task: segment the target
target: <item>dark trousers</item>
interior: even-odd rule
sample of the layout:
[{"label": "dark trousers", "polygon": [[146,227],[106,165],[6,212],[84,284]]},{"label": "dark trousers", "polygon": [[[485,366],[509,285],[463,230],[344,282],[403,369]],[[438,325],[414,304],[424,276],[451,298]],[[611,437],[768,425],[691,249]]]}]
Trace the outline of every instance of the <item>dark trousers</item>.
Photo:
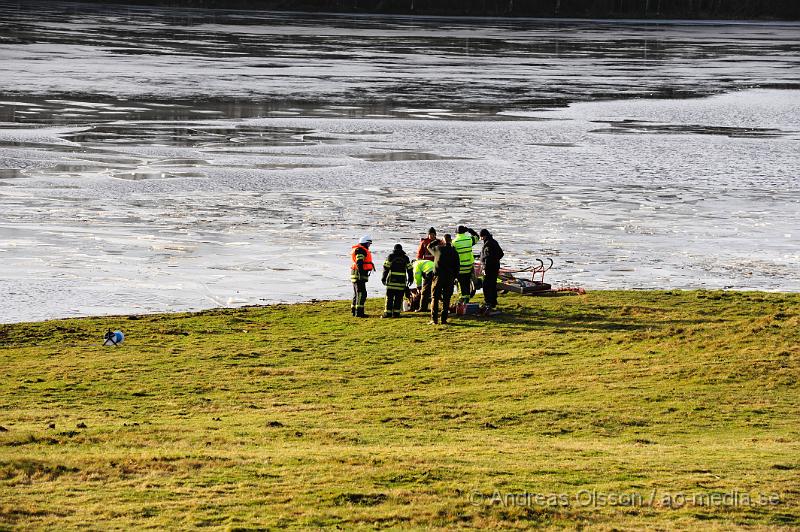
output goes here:
[{"label": "dark trousers", "polygon": [[486,269],[484,272],[483,289],[484,297],[486,306],[492,308],[497,307],[497,279],[499,270],[495,269]]},{"label": "dark trousers", "polygon": [[423,278],[423,283],[421,288],[420,305],[419,309],[423,312],[428,312],[432,294],[433,275],[430,275]]},{"label": "dark trousers", "polygon": [[471,289],[472,273],[467,273],[459,274],[457,278],[459,286],[460,297],[458,301],[465,303],[469,303],[471,296]]},{"label": "dark trousers", "polygon": [[[431,320],[438,323],[441,316],[441,323],[446,323],[448,316],[451,298],[453,294],[454,286],[454,279],[451,277],[446,277],[434,276],[432,284],[432,297]],[[440,312],[440,304],[441,306],[441,315]]]},{"label": "dark trousers", "polygon": [[353,315],[363,314],[364,310],[365,302],[367,298],[366,281],[360,280],[362,281],[353,281],[353,286],[354,296],[353,296],[351,309]]},{"label": "dark trousers", "polygon": [[402,304],[405,293],[405,289],[387,289],[386,296],[386,301],[384,313],[384,317],[400,317],[402,309]]}]

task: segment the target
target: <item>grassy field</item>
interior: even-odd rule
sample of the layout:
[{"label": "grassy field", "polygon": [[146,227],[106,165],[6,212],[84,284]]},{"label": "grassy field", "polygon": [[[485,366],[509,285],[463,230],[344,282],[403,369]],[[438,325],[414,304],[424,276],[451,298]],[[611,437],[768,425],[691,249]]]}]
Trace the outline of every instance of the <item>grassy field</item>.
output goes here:
[{"label": "grassy field", "polygon": [[[745,528],[798,529],[800,521],[800,294],[674,292],[600,292],[557,298],[502,297],[503,316],[494,319],[460,318],[447,327],[428,326],[426,316],[409,314],[398,320],[351,318],[347,301],[182,314],[62,320],[0,327],[0,528],[214,528],[245,530],[282,527],[401,528],[481,528],[718,529]],[[128,337],[121,348],[99,346],[108,327],[122,329]],[[381,301],[372,298],[367,312],[376,317]]]}]

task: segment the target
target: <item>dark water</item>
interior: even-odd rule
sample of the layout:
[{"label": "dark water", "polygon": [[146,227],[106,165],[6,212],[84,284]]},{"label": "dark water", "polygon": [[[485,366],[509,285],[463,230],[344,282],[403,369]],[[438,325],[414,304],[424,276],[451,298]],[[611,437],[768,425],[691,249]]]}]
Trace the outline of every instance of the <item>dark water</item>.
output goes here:
[{"label": "dark water", "polygon": [[[16,3],[0,0],[0,94],[67,96],[71,99],[115,97],[142,101],[145,97],[177,104],[159,117],[180,120],[194,117],[197,111],[213,111],[230,118],[259,116],[289,108],[347,116],[382,115],[397,105],[454,109],[559,106],[575,101],[616,98],[668,98],[702,96],[746,88],[798,88],[799,24],[635,23],[616,22],[369,17],[115,7],[37,2]],[[145,109],[117,116],[151,118],[155,111]]]}]

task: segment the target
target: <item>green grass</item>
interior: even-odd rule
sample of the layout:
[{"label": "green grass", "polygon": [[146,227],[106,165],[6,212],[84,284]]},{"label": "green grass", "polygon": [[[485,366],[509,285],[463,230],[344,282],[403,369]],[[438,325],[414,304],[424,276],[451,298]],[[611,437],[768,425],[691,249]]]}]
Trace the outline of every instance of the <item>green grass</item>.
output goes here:
[{"label": "green grass", "polygon": [[[426,326],[427,317],[409,314],[398,320],[351,318],[347,301],[169,315],[75,319],[0,326],[0,427],[0,523],[0,528],[167,528],[214,527],[238,530],[281,527],[402,528],[522,528],[665,529],[798,528],[800,522],[800,294],[674,292],[596,292],[583,296],[540,298],[502,297],[505,314],[495,319],[457,318],[447,327]],[[128,335],[122,347],[99,347],[105,329],[120,328]],[[367,311],[377,317],[381,300],[370,299]],[[555,505],[533,498],[564,495]],[[704,505],[701,496],[729,499]],[[633,500],[603,501],[603,496]],[[596,492],[598,504],[586,504]]]}]

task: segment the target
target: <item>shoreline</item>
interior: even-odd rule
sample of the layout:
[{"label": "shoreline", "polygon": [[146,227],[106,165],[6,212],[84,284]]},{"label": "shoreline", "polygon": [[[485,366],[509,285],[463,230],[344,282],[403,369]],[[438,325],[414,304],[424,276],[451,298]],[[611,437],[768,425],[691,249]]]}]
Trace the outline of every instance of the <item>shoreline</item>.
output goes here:
[{"label": "shoreline", "polygon": [[[324,304],[349,304],[349,299],[312,299],[307,300],[258,304],[246,304],[239,306],[219,306],[200,309],[135,313],[94,314],[75,316],[56,317],[30,321],[0,322],[0,328],[18,326],[45,324],[53,322],[99,320],[104,321],[117,319],[121,321],[134,321],[153,318],[191,318],[206,314],[218,314],[233,313],[244,310],[272,309],[285,310],[278,307],[294,308]],[[558,298],[589,297],[593,294],[616,295],[616,294],[659,295],[663,296],[695,293],[702,294],[734,294],[784,296],[800,295],[800,291],[741,290],[737,289],[667,288],[669,289],[588,289],[585,294],[565,292],[544,296],[524,296],[517,294],[499,294],[499,308],[503,308],[503,298],[508,295],[534,301]],[[374,306],[378,300],[383,305],[385,291],[380,296],[368,297],[367,305]],[[404,311],[401,317],[429,315],[427,313],[416,313]],[[482,302],[482,291],[471,302]],[[368,319],[380,317],[373,313]],[[453,315],[454,320],[459,318]]]}]

